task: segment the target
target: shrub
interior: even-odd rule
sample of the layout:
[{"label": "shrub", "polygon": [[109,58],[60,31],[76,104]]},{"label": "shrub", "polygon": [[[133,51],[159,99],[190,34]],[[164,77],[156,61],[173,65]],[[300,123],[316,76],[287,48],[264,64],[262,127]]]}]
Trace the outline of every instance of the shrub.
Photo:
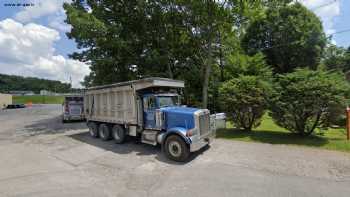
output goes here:
[{"label": "shrub", "polygon": [[292,132],[305,136],[309,135],[318,127],[328,128],[332,119],[335,120],[337,116],[341,116],[345,109],[346,103],[346,95],[349,91],[349,86],[342,75],[340,73],[321,71],[313,71],[306,69],[299,69],[292,73],[284,75],[279,75],[274,87],[274,92],[270,99],[270,113],[276,124],[289,130]]},{"label": "shrub", "polygon": [[235,53],[233,53],[227,57],[227,65],[225,65],[225,69],[230,78],[235,78],[241,75],[258,76],[262,79],[265,80],[270,80],[272,76],[272,69],[266,64],[264,55],[262,53],[258,53],[252,56],[249,56],[245,54]]},{"label": "shrub", "polygon": [[256,76],[239,76],[238,78],[230,80],[226,82],[221,86],[219,90],[220,96],[220,103],[221,107],[233,121],[236,127],[249,131],[256,127],[261,123],[261,119],[264,114],[267,107],[267,103],[266,99],[271,89],[269,83],[266,82],[260,79]]}]

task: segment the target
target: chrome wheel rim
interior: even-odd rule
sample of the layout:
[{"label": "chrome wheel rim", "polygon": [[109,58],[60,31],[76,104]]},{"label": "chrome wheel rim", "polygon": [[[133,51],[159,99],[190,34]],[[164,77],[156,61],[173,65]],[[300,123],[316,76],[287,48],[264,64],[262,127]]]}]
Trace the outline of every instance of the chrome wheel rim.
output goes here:
[{"label": "chrome wheel rim", "polygon": [[172,156],[175,157],[179,157],[181,156],[181,152],[182,152],[180,143],[176,141],[171,141],[168,146],[169,151]]},{"label": "chrome wheel rim", "polygon": [[106,134],[105,136],[105,128],[102,128],[101,132],[100,133],[101,137],[104,138],[105,138]]},{"label": "chrome wheel rim", "polygon": [[89,131],[91,136],[94,136],[95,135],[92,128],[90,126]]},{"label": "chrome wheel rim", "polygon": [[118,129],[115,129],[113,133],[114,135],[114,137],[116,140],[120,140],[119,131]]}]

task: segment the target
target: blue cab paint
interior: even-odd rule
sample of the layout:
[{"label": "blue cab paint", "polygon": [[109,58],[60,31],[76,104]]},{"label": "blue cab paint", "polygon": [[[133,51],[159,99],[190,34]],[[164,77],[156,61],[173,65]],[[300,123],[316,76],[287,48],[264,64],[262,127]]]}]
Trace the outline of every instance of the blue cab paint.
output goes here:
[{"label": "blue cab paint", "polygon": [[[187,131],[195,127],[195,121],[194,114],[199,108],[183,107],[174,105],[170,106],[161,107],[159,101],[159,96],[152,94],[144,94],[143,97],[143,103],[148,102],[148,107],[144,109],[143,113],[144,125],[146,129],[152,129],[156,128],[156,117],[155,119],[156,110],[161,110],[163,118],[162,116],[163,121],[162,122],[161,129],[165,131],[164,139],[171,134],[178,134],[183,138],[186,143],[191,144],[191,138],[186,136]],[[152,101],[153,97],[154,101]]]},{"label": "blue cab paint", "polygon": [[177,107],[168,107],[159,109],[164,113],[164,115],[166,120],[165,125],[165,129],[168,130],[172,128],[178,127],[183,128],[188,130],[194,128],[194,112],[198,110],[197,108],[179,107],[175,106]]}]

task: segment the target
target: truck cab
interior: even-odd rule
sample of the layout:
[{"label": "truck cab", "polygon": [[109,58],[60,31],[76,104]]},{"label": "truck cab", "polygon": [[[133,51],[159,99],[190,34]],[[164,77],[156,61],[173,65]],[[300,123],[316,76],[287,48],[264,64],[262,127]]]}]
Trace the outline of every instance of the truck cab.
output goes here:
[{"label": "truck cab", "polygon": [[170,93],[164,93],[162,94],[149,94],[143,95],[143,112],[144,118],[143,116],[144,124],[144,128],[147,129],[160,129],[161,125],[157,125],[156,118],[157,111],[159,114],[159,110],[163,108],[179,106],[180,102],[180,99],[178,94]]},{"label": "truck cab", "polygon": [[[210,128],[210,115],[209,110],[180,106],[180,96],[175,93],[157,93],[151,94],[150,93],[142,95],[143,113],[143,121],[145,133],[142,137],[142,142],[155,145],[156,141],[162,145],[166,155],[172,159],[181,161],[186,159],[190,152],[195,152],[212,141],[214,136],[214,128]],[[153,131],[154,135],[150,135]]]},{"label": "truck cab", "polygon": [[65,123],[69,121],[76,120],[84,120],[84,101],[83,103],[84,97],[81,95],[69,95],[71,96],[66,96],[64,97],[64,101],[62,104],[62,122]]}]

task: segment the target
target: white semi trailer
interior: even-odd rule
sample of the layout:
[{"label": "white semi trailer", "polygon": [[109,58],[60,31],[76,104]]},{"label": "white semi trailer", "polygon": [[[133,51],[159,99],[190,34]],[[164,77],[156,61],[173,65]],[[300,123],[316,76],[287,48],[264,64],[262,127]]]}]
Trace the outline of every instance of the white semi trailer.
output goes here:
[{"label": "white semi trailer", "polygon": [[161,78],[148,78],[140,80],[125,82],[102,86],[93,87],[86,90],[84,98],[84,108],[90,135],[94,137],[99,137],[104,140],[114,139],[116,143],[123,143],[127,135],[140,138],[141,142],[153,145],[160,144],[166,155],[171,159],[178,161],[184,161],[189,157],[190,153],[198,150],[210,143],[215,135],[214,120],[210,123],[210,117],[209,110],[203,109],[192,108],[180,106],[180,98],[178,92],[179,89],[184,88],[184,82],[176,80]]}]

